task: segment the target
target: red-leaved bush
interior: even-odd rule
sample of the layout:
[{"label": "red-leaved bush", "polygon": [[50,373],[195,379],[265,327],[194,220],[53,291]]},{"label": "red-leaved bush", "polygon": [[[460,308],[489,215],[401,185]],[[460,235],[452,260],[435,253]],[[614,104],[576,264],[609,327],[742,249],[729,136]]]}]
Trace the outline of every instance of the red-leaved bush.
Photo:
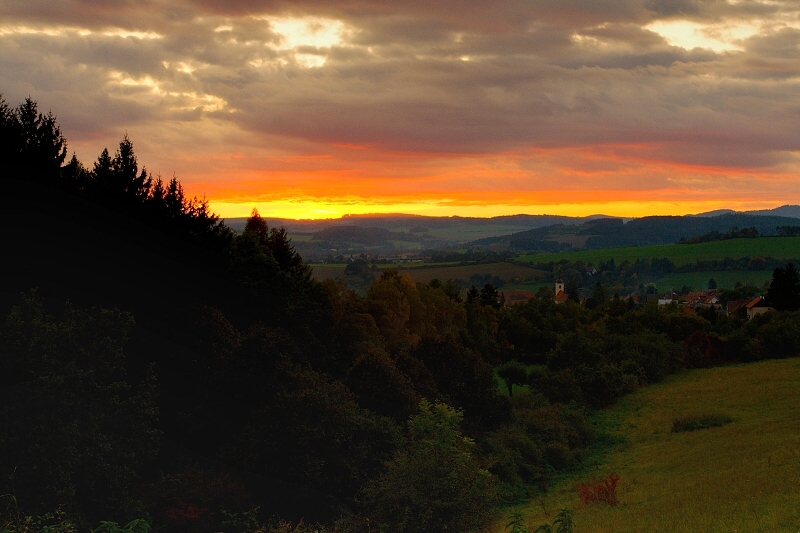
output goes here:
[{"label": "red-leaved bush", "polygon": [[579,483],[577,488],[580,498],[586,504],[594,502],[605,503],[615,507],[618,503],[616,489],[620,476],[612,472],[605,478],[598,481],[592,477],[588,483]]}]

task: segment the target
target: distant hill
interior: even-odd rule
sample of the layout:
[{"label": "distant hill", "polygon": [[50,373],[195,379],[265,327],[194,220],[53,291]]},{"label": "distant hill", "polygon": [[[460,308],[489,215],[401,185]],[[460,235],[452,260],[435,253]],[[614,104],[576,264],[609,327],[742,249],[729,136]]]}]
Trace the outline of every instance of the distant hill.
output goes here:
[{"label": "distant hill", "polygon": [[729,214],[740,214],[758,216],[776,216],[794,218],[800,218],[800,205],[785,205],[773,209],[744,211],[740,212],[729,209],[721,209],[687,216],[702,217],[712,217]]},{"label": "distant hill", "polygon": [[[787,205],[774,209],[742,213],[727,209],[685,216],[656,216],[628,219],[596,215],[585,217],[572,217],[552,215],[512,215],[487,218],[465,217],[437,217],[397,214],[348,215],[337,219],[313,220],[265,219],[270,227],[285,227],[301,255],[310,260],[323,259],[329,255],[383,254],[425,250],[438,250],[466,246],[474,249],[507,250],[514,252],[552,253],[572,249],[599,249],[616,247],[667,244],[716,231],[724,233],[735,227],[744,228],[755,227],[761,235],[775,235],[777,226],[800,226],[800,206]],[[225,219],[226,225],[237,231],[243,231],[247,218]]]},{"label": "distant hill", "polygon": [[[523,214],[499,216],[487,218],[454,216],[448,217],[436,217],[417,215],[391,214],[368,214],[366,215],[346,215],[340,218],[323,220],[264,218],[270,227],[285,227],[288,231],[298,233],[315,233],[331,227],[344,226],[383,228],[393,230],[402,227],[424,228],[428,230],[476,226],[489,226],[494,225],[515,226],[521,229],[536,228],[556,224],[576,225],[599,218],[614,218],[603,215],[592,215],[585,217],[573,217],[554,215],[527,215]],[[225,219],[225,225],[239,232],[243,231],[247,217]]]},{"label": "distant hill", "polygon": [[740,228],[755,227],[761,235],[774,235],[778,226],[800,226],[800,218],[794,218],[775,216],[728,213],[715,216],[656,216],[634,219],[624,222],[620,219],[595,219],[576,226],[554,225],[520,232],[505,236],[476,240],[471,244],[480,245],[506,245],[514,252],[557,252],[572,248],[579,249],[600,249],[622,247],[667,244],[716,231],[723,233],[735,227]]}]

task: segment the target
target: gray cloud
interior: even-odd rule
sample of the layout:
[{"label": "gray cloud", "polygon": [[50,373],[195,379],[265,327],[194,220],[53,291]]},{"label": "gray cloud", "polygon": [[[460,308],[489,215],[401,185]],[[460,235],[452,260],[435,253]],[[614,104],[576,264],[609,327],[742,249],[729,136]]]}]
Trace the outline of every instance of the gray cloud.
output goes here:
[{"label": "gray cloud", "polygon": [[[320,145],[362,145],[380,152],[411,152],[419,154],[491,154],[523,150],[609,146],[608,156],[712,167],[776,168],[793,162],[789,154],[797,149],[800,91],[795,80],[800,66],[800,29],[784,26],[784,15],[798,9],[794,3],[642,0],[561,0],[445,3],[341,0],[204,2],[46,1],[6,1],[0,6],[0,90],[12,104],[30,95],[57,112],[68,137],[75,135],[77,145],[88,146],[132,128],[168,142],[170,128],[183,129],[167,152],[196,151],[198,146],[255,151],[269,142],[301,151]],[[740,52],[682,48],[643,26],[657,19],[733,22],[765,17],[763,33],[742,40]],[[303,43],[291,50],[268,19],[286,15],[328,17],[344,23],[343,41],[330,44]],[[148,140],[148,150],[159,150]]]}]

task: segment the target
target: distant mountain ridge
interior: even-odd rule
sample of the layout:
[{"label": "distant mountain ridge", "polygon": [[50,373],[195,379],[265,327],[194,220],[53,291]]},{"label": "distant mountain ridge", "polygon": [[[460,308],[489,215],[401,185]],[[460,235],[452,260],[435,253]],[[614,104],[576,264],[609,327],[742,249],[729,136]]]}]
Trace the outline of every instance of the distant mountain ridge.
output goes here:
[{"label": "distant mountain ridge", "polygon": [[784,205],[776,208],[763,210],[737,211],[729,209],[722,209],[700,213],[693,215],[688,215],[686,216],[703,217],[710,217],[728,214],[739,214],[757,216],[777,216],[793,218],[800,218],[800,205]]},{"label": "distant mountain ridge", "polygon": [[[800,205],[786,205],[774,209],[743,212],[725,209],[685,216],[653,216],[629,219],[599,215],[572,217],[556,215],[510,215],[487,218],[467,217],[435,217],[419,215],[389,214],[348,215],[337,219],[313,220],[265,219],[270,227],[284,227],[293,238],[293,243],[302,256],[311,260],[323,260],[332,257],[357,255],[363,253],[381,257],[394,256],[403,253],[451,249],[465,247],[477,250],[508,251],[515,253],[553,252],[572,249],[598,249],[616,247],[668,244],[713,232],[725,233],[734,228],[756,228],[760,235],[775,235],[779,226],[800,226]],[[239,232],[243,231],[247,218],[227,219],[225,224]]]}]

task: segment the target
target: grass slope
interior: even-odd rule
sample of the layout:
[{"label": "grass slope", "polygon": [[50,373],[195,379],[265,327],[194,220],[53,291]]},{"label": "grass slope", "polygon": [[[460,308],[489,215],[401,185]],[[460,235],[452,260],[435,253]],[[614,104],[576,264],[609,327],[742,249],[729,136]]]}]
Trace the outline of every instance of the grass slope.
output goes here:
[{"label": "grass slope", "polygon": [[638,259],[668,258],[677,266],[701,260],[723,259],[727,257],[735,259],[748,256],[760,256],[781,259],[793,259],[800,258],[800,237],[764,237],[753,239],[735,239],[687,245],[674,244],[651,246],[615,248],[543,254],[531,254],[518,257],[519,261],[535,263],[540,262],[546,263],[552,261],[556,262],[565,259],[571,262],[579,260],[596,265],[601,261],[606,261],[613,258],[617,264],[625,260],[633,262]]},{"label": "grass slope", "polygon": [[[598,423],[621,442],[588,462],[585,471],[561,482],[543,499],[533,502],[523,509],[528,527],[533,531],[540,524],[552,521],[558,509],[566,507],[573,509],[576,533],[674,532],[800,532],[800,418],[797,407],[800,403],[800,359],[788,359],[687,372],[628,396],[615,408],[598,414]],[[618,487],[619,505],[583,504],[576,493],[576,484],[592,476],[603,477],[611,471],[622,477]],[[680,417],[707,414],[729,415],[734,421],[721,427],[678,433],[671,433],[672,421]],[[493,532],[504,531],[503,525],[498,523]]]},{"label": "grass slope", "polygon": [[745,271],[712,271],[681,273],[672,273],[658,279],[655,284],[659,292],[665,292],[673,289],[678,291],[684,286],[688,286],[696,290],[707,289],[709,279],[713,277],[717,284],[718,288],[733,289],[737,282],[750,286],[763,287],[766,283],[771,282],[773,273],[771,270],[747,270]]}]

